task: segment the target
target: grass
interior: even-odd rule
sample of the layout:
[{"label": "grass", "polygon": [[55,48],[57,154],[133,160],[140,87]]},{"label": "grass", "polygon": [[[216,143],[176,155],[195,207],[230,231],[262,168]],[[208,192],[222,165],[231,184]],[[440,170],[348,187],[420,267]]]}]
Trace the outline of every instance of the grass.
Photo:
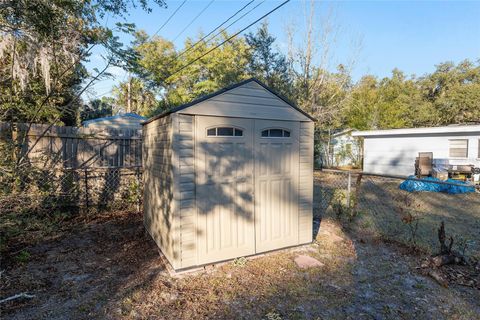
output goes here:
[{"label": "grass", "polygon": [[30,254],[29,252],[25,250],[21,250],[15,257],[16,261],[21,262],[19,263],[24,263],[28,262],[29,258],[30,258]]},{"label": "grass", "polygon": [[[409,215],[418,220],[418,227],[415,238],[416,248],[431,254],[437,252],[439,245],[437,231],[442,221],[445,222],[447,237],[452,236],[454,240],[454,249],[480,260],[480,240],[478,236],[480,228],[480,193],[458,194],[452,194],[425,192],[411,193],[398,189],[401,180],[386,179],[371,177],[363,177],[357,208],[357,216],[351,225],[356,231],[399,243],[408,246],[412,245],[412,233],[405,218]],[[315,172],[318,185],[317,196],[323,198],[319,210],[321,215],[328,215],[347,220],[335,215],[339,203],[338,194],[346,194],[345,175]],[[356,201],[354,187],[351,198]]]}]

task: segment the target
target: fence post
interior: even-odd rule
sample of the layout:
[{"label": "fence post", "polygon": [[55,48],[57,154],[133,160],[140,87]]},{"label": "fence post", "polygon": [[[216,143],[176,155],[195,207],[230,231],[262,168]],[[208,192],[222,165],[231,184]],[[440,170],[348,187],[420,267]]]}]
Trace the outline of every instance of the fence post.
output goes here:
[{"label": "fence post", "polygon": [[136,204],[137,208],[137,212],[140,212],[141,193],[140,176],[140,171],[137,167],[136,171],[137,193],[137,202]]},{"label": "fence post", "polygon": [[360,201],[360,190],[363,173],[359,173],[356,180],[355,191],[355,197],[353,207],[353,214],[357,214],[357,208],[358,204]]},{"label": "fence post", "polygon": [[349,170],[348,174],[348,178],[347,193],[347,206],[350,210],[351,206],[351,173]]},{"label": "fence post", "polygon": [[85,181],[84,179],[85,189],[85,201],[86,207],[88,210],[89,206],[89,196],[88,179],[88,169],[86,168],[84,169],[84,173]]}]

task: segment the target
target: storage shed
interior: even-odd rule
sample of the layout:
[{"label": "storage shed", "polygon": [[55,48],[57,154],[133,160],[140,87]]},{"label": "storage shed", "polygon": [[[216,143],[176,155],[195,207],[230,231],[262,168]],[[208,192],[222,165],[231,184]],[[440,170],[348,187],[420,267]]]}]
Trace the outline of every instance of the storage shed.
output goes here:
[{"label": "storage shed", "polygon": [[124,113],[126,114],[121,114],[84,121],[82,124],[85,127],[96,129],[129,129],[138,130],[142,129],[141,123],[146,120],[146,118],[137,114],[133,113]]},{"label": "storage shed", "polygon": [[313,119],[305,113],[255,79],[249,79],[154,117],[144,123],[143,161],[144,169],[144,225],[175,270],[184,269],[312,242],[313,152]]}]

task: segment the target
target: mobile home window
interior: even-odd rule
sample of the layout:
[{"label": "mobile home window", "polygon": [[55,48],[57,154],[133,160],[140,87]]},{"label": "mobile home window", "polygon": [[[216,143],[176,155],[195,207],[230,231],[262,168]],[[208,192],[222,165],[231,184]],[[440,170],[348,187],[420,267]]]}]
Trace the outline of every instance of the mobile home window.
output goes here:
[{"label": "mobile home window", "polygon": [[449,140],[449,157],[462,158],[467,158],[468,156],[468,140],[466,139],[453,139]]}]

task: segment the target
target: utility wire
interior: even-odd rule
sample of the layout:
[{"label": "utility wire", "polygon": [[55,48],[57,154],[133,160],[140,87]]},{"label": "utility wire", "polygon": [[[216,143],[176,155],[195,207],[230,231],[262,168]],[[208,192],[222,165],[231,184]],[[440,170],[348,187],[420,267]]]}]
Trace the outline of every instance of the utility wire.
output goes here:
[{"label": "utility wire", "polygon": [[[249,2],[226,20],[210,32],[195,43],[188,48],[184,50],[176,57],[177,59],[185,54],[202,42],[208,37],[220,28],[248,6],[256,0],[252,0]],[[241,16],[233,22],[226,27],[222,29],[221,33],[222,32],[237,22],[264,2],[266,1],[264,0],[262,2],[258,4],[253,8]],[[221,32],[217,33],[208,40],[205,42],[208,42],[220,34],[220,33]]]},{"label": "utility wire", "polygon": [[[175,15],[181,8],[186,2],[188,0],[184,0],[175,10],[168,18],[159,28],[153,35],[148,38],[151,38],[159,33],[168,23]],[[96,99],[107,94],[111,93],[114,89],[113,88],[108,91],[100,94],[95,95],[92,99]],[[123,78],[121,82],[122,82],[125,80],[127,73],[126,73]]]},{"label": "utility wire", "polygon": [[208,43],[234,24],[240,20],[259,6],[267,0],[264,0],[238,18],[227,26],[205,41],[204,40],[217,30],[243,10],[248,6],[256,0],[252,0],[249,2],[226,20],[221,24],[211,31],[206,35],[189,47],[173,58],[167,63],[167,67],[169,67],[177,61],[185,54],[194,48],[203,41],[204,43]]},{"label": "utility wire", "polygon": [[152,37],[158,34],[166,25],[173,17],[186,2],[188,0],[184,0],[176,9],[169,17],[159,28],[151,37]]},{"label": "utility wire", "polygon": [[282,3],[250,24],[244,28],[234,34],[214,47],[192,61],[176,70],[167,77],[162,80],[162,82],[191,65],[202,58],[218,48],[227,42],[231,40],[255,24],[280,8],[292,0],[287,0]]},{"label": "utility wire", "polygon": [[[252,26],[282,7],[286,4],[292,0],[287,0],[282,3],[259,18],[245,27],[217,45],[213,48],[208,51],[187,64],[176,70],[168,76],[160,81],[164,82],[166,80],[194,63],[210,53],[237,36]],[[113,87],[111,90],[102,94],[96,96],[95,98],[109,93],[113,91]],[[254,9],[264,2],[265,0],[247,12],[247,14]],[[239,20],[237,19],[235,22]]]},{"label": "utility wire", "polygon": [[192,24],[202,15],[204,11],[208,9],[209,7],[215,0],[211,0],[188,24],[187,25],[172,41],[173,42],[175,42]]}]

